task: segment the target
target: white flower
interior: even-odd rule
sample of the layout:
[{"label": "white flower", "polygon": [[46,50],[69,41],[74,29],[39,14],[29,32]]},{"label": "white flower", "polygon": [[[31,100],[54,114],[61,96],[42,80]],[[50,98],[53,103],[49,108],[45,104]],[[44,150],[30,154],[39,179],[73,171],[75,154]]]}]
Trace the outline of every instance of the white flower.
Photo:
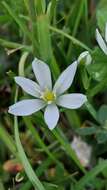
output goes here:
[{"label": "white flower", "polygon": [[99,45],[103,52],[107,55],[107,24],[106,22],[105,31],[105,38],[104,40],[100,33],[98,29],[96,29],[96,39]]},{"label": "white flower", "polygon": [[89,165],[91,157],[92,150],[91,146],[90,146],[79,137],[74,136],[73,140],[71,144],[72,147],[81,163],[84,167],[90,166]]},{"label": "white flower", "polygon": [[87,65],[91,64],[92,60],[92,58],[89,52],[87,51],[85,51],[81,53],[78,58],[78,63],[80,63],[78,64],[83,63]]},{"label": "white flower", "polygon": [[22,100],[9,107],[9,113],[10,113],[17,116],[26,116],[38,111],[43,108],[46,107],[44,113],[44,118],[46,123],[51,130],[56,126],[59,119],[59,111],[57,105],[60,106],[70,109],[74,109],[78,108],[84,104],[87,100],[86,96],[82,94],[78,93],[67,94],[63,94],[71,85],[73,81],[76,71],[77,67],[77,63],[76,61],[73,63],[60,75],[53,88],[52,87],[51,73],[49,68],[47,64],[46,64],[42,61],[35,58],[32,64],[33,71],[36,77],[38,84],[35,82],[29,79],[22,77],[19,76],[15,78],[16,83],[26,92],[31,95],[35,97],[34,99]]}]

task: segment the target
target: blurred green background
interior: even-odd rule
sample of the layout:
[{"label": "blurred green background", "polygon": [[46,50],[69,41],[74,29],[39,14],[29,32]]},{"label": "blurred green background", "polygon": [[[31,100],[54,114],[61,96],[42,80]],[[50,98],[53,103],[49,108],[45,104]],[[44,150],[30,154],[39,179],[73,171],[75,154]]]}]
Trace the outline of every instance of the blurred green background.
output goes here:
[{"label": "blurred green background", "polygon": [[[32,171],[37,175],[46,190],[100,190],[107,189],[107,106],[107,57],[100,49],[97,44],[95,37],[95,29],[98,28],[104,37],[105,27],[107,19],[107,1],[105,0],[51,0],[1,0],[0,3],[0,190],[32,190],[36,188],[39,190],[35,185],[37,183],[32,180],[33,176]],[[18,124],[19,134],[14,132],[15,127],[13,117],[8,112],[8,107],[14,102],[16,87],[13,77],[19,75],[34,79],[31,66],[31,63],[35,56],[46,62],[51,69],[54,82],[61,72],[70,64],[77,59],[81,52],[88,50],[92,57],[93,61],[89,66],[84,65],[79,65],[73,85],[69,91],[74,91],[81,92],[87,95],[88,99],[88,103],[79,110],[61,110],[61,118],[58,126],[51,132],[44,123],[42,111],[27,117],[18,119]],[[71,142],[75,135],[80,137],[92,147],[92,151],[91,160],[89,165],[86,169],[81,164],[72,149]],[[19,89],[19,99],[28,97]],[[24,166],[24,152],[26,153],[27,159]],[[23,147],[21,152],[20,138]],[[19,141],[16,139],[20,133]],[[29,163],[33,166],[29,169]]]}]

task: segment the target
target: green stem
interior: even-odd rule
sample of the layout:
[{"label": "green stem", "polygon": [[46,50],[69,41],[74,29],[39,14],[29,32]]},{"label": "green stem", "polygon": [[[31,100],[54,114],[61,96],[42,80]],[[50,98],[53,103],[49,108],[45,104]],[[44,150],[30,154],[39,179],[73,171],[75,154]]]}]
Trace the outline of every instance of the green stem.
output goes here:
[{"label": "green stem", "polygon": [[48,149],[47,147],[41,139],[39,135],[38,134],[38,133],[34,127],[31,120],[27,118],[23,118],[26,125],[31,132],[34,137],[39,144],[42,149],[43,147],[43,149],[50,158],[57,164],[58,164],[59,168],[60,167],[60,163],[55,157]]},{"label": "green stem", "polygon": [[2,46],[8,48],[16,49],[20,49],[30,52],[32,51],[32,47],[30,46],[19,44],[20,43],[11,42],[7,40],[1,39],[0,37],[0,46]]},{"label": "green stem", "polygon": [[54,135],[60,143],[64,148],[67,153],[72,159],[84,174],[85,172],[85,170],[82,166],[76,155],[74,151],[70,145],[62,131],[58,128],[56,129],[55,129],[52,131]]},{"label": "green stem", "polygon": [[2,139],[2,140],[5,144],[15,157],[19,156],[17,154],[17,150],[15,144],[15,143],[11,137],[2,125],[0,122],[0,139]]},{"label": "green stem", "polygon": [[66,37],[67,38],[72,41],[72,43],[77,45],[89,51],[90,53],[92,50],[90,48],[83,43],[78,40],[72,36],[66,33],[61,30],[51,26],[49,26],[50,30],[51,30]]},{"label": "green stem", "polygon": [[[16,115],[14,118],[14,123],[15,135],[15,139],[17,148],[19,155],[19,157],[22,163],[26,173],[29,179],[34,187],[35,188],[37,188],[37,190],[45,190],[44,186],[42,184],[36,175],[32,167],[27,158],[23,148],[20,140],[18,128],[18,123]],[[18,95],[18,89],[16,92],[15,98],[15,102],[16,102]]]},{"label": "green stem", "polygon": [[91,104],[87,101],[85,104],[85,105],[87,109],[94,119],[98,122],[97,113],[96,111]]},{"label": "green stem", "polygon": [[[52,162],[51,158],[48,157],[47,159],[43,161],[41,165],[40,164],[36,170],[36,173],[39,178],[44,172],[47,168],[48,167],[52,164]],[[32,186],[32,185],[29,180],[28,182],[26,182],[20,190],[29,190]],[[61,157],[63,155],[61,154],[57,154],[57,157]]]}]

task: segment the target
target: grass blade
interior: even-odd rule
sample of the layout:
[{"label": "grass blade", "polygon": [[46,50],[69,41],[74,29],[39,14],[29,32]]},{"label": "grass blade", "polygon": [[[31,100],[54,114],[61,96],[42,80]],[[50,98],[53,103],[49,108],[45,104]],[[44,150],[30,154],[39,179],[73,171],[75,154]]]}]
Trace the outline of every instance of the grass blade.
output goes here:
[{"label": "grass blade", "polygon": [[[57,128],[58,129],[53,130],[53,133],[60,143],[64,148],[66,152],[72,159],[80,169],[84,174],[85,172],[85,170],[80,163],[74,151],[70,145],[69,144],[65,136],[61,130]],[[63,134],[63,138],[62,136]]]},{"label": "grass blade", "polygon": [[30,52],[32,51],[32,47],[30,46],[25,45],[14,42],[9,42],[11,41],[5,40],[0,38],[0,46],[2,46],[8,48],[16,49],[20,49]]},{"label": "grass blade", "polygon": [[91,49],[83,43],[78,40],[72,36],[68,34],[61,30],[54,27],[50,26],[50,30],[51,30],[66,37],[67,38],[72,41],[72,43],[77,45],[89,51],[90,53],[91,51]]},{"label": "grass blade", "polygon": [[19,155],[19,157],[22,163],[26,173],[28,177],[35,189],[36,190],[37,187],[37,190],[45,190],[45,189],[42,184],[39,180],[32,168],[32,167],[29,162],[24,151],[20,141],[18,128],[18,124],[17,117],[15,117],[14,120],[15,136],[16,143]]},{"label": "grass blade", "polygon": [[39,46],[38,50],[39,49],[40,58],[48,64],[49,64],[53,73],[53,76],[55,76],[54,78],[59,75],[59,68],[53,55],[53,52],[51,44],[51,40],[49,28],[49,20],[47,15],[41,15],[37,17],[37,30],[38,36]]},{"label": "grass blade", "polygon": [[[20,159],[22,163],[26,173],[28,177],[35,189],[36,190],[45,190],[44,186],[42,184],[36,175],[32,167],[27,158],[23,148],[20,140],[18,128],[18,123],[16,115],[14,118],[14,123],[15,135],[15,139],[18,152],[19,156]],[[16,102],[18,94],[18,90],[16,90],[15,101]]]},{"label": "grass blade", "polygon": [[0,122],[0,139],[2,139],[2,140],[8,148],[12,153],[13,155],[17,157],[17,150],[15,144],[15,143],[11,137],[2,125]]},{"label": "grass blade", "polygon": [[79,182],[77,182],[77,184],[75,186],[75,190],[83,190],[83,188],[90,180],[94,179],[94,177],[100,173],[100,172],[106,168],[107,168],[107,160],[102,161],[100,164],[99,164],[96,166],[83,177],[81,178]]},{"label": "grass blade", "polygon": [[16,14],[11,8],[12,7],[9,7],[7,3],[3,1],[2,3],[5,8],[9,14],[15,21],[18,25],[20,29],[21,29],[24,34],[26,34],[26,35],[30,40],[31,38],[31,36],[29,32],[28,33],[28,29],[24,23],[20,20]]}]

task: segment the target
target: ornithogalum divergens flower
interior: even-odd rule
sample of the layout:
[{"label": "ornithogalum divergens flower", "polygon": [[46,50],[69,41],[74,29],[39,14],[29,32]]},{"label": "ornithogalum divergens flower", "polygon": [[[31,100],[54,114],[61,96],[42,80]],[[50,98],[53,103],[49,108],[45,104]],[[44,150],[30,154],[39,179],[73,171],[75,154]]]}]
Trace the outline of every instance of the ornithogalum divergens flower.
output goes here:
[{"label": "ornithogalum divergens flower", "polygon": [[77,61],[74,62],[70,65],[68,67],[59,77],[52,89],[52,86],[51,73],[49,68],[47,64],[46,64],[42,61],[35,58],[32,64],[33,71],[36,77],[38,83],[24,77],[19,77],[21,76],[15,77],[15,79],[16,83],[26,92],[32,96],[34,97],[34,99],[22,100],[9,107],[9,113],[10,113],[17,116],[25,116],[30,115],[46,107],[44,113],[44,118],[46,123],[51,130],[56,126],[59,119],[59,113],[58,106],[61,106],[70,109],[76,109],[82,106],[87,100],[86,96],[80,93],[63,94],[71,85],[73,81],[76,72],[77,66]]},{"label": "ornithogalum divergens flower", "polygon": [[107,24],[106,22],[105,31],[105,35],[104,40],[100,33],[98,29],[96,29],[96,39],[99,45],[103,52],[107,55]]}]

